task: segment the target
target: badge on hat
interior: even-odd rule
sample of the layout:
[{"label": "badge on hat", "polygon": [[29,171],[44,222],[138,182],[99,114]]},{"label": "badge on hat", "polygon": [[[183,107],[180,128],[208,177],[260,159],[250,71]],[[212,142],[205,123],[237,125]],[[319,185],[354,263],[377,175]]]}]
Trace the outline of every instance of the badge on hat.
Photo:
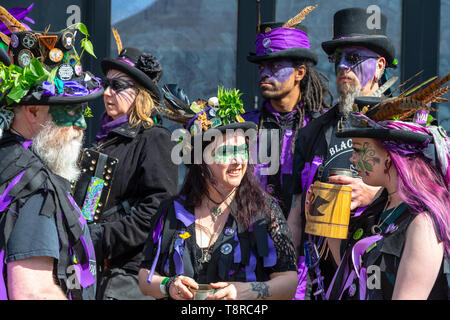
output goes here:
[{"label": "badge on hat", "polygon": [[13,48],[17,48],[19,44],[19,39],[16,34],[12,34],[12,35],[10,39],[10,43]]},{"label": "badge on hat", "polygon": [[53,48],[49,53],[49,57],[52,62],[56,63],[60,62],[63,58],[63,53],[60,49],[56,48]]},{"label": "badge on hat", "polygon": [[23,68],[30,65],[31,63],[32,58],[34,57],[33,53],[29,50],[28,49],[24,49],[19,52],[18,59],[19,66]]},{"label": "badge on hat", "polygon": [[73,76],[74,72],[73,68],[69,65],[67,64],[63,64],[59,67],[58,72],[58,76],[61,80],[66,81],[71,80]]},{"label": "badge on hat", "polygon": [[37,42],[35,37],[34,35],[30,33],[26,33],[22,40],[22,43],[24,47],[28,49],[32,49],[36,47]]},{"label": "badge on hat", "polygon": [[58,36],[56,35],[46,35],[44,36],[40,36],[39,39],[45,46],[46,47],[50,50],[52,50],[54,47],[56,43]]},{"label": "badge on hat", "polygon": [[263,42],[262,43],[264,48],[269,48],[271,44],[271,42],[270,38],[264,38]]},{"label": "badge on hat", "polygon": [[66,31],[62,36],[61,40],[64,47],[64,48],[68,50],[72,48],[73,47],[74,37],[75,37],[73,33],[69,31]]}]

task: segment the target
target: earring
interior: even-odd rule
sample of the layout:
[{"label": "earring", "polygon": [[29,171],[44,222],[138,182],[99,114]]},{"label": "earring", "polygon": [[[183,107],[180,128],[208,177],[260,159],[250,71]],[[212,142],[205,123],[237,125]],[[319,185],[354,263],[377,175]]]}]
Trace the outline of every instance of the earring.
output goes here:
[{"label": "earring", "polygon": [[384,173],[388,174],[386,173],[388,173],[391,166],[391,162],[389,158],[388,157],[385,161],[384,165],[385,165]]}]

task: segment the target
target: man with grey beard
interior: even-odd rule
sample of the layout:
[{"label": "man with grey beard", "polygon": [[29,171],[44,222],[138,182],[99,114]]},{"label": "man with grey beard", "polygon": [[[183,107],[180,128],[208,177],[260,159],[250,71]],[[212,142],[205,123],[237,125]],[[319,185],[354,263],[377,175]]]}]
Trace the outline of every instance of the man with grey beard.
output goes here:
[{"label": "man with grey beard", "polygon": [[[12,32],[8,54],[12,59],[5,59],[0,54],[0,93],[0,192],[0,300],[13,299],[91,299],[95,298],[96,276],[96,262],[94,250],[86,222],[80,210],[71,196],[71,184],[80,174],[77,163],[83,140],[83,133],[86,128],[86,123],[84,118],[86,103],[101,96],[103,92],[100,80],[88,72],[82,70],[79,58],[73,47],[75,43],[75,30],[69,28],[57,33],[42,34],[24,28],[0,7],[0,18]],[[65,55],[73,59],[69,61],[57,58]],[[58,55],[49,55],[50,50]],[[11,65],[11,60],[19,65]]]},{"label": "man with grey beard", "polygon": [[[323,50],[329,55],[329,61],[335,65],[336,82],[338,93],[338,104],[332,108],[325,114],[311,122],[308,126],[299,131],[295,145],[293,170],[294,174],[293,196],[291,209],[288,220],[288,224],[292,232],[298,255],[303,255],[305,244],[311,248],[315,246],[320,253],[320,246],[323,242],[323,238],[304,235],[305,221],[305,196],[310,185],[317,180],[330,183],[347,185],[352,187],[351,207],[352,216],[359,216],[376,196],[379,189],[364,184],[353,167],[349,160],[353,151],[351,139],[336,138],[335,134],[340,126],[344,127],[348,125],[346,120],[349,113],[353,111],[354,99],[358,96],[370,96],[375,93],[386,80],[385,67],[394,67],[395,49],[389,38],[385,36],[386,28],[386,17],[381,14],[380,26],[375,35],[373,30],[369,29],[367,21],[370,16],[361,8],[342,9],[334,14],[334,39],[322,43]],[[320,269],[323,281],[318,270],[309,270],[309,289],[311,299],[311,291],[316,299],[324,299],[325,291],[333,276],[336,266],[330,254],[328,258],[320,259]],[[353,176],[334,175],[330,177],[328,173],[331,168],[351,169]],[[339,248],[334,248],[330,240],[327,247],[334,253],[339,252]]]}]

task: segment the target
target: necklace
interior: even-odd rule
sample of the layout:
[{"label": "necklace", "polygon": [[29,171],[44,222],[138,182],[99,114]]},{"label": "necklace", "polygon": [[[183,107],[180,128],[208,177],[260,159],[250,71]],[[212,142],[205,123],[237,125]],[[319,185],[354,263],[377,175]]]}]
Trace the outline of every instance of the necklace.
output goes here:
[{"label": "necklace", "polygon": [[[213,247],[212,243],[215,237],[214,229],[214,225],[213,227],[213,232],[209,240],[208,245],[206,248],[200,248],[201,252],[201,256],[198,260],[198,262],[202,264],[204,263],[208,263],[211,259],[211,255]],[[203,234],[202,230],[207,230],[207,228],[199,223],[197,221],[196,223],[196,227],[197,225],[200,232],[200,243],[203,243],[202,238],[203,240]],[[218,225],[218,229],[219,231],[222,225],[222,222]]]},{"label": "necklace", "polygon": [[[222,214],[224,212],[221,206],[231,195],[233,195],[236,189],[236,186],[228,195],[222,202],[217,202],[212,199],[211,198],[207,191],[206,194],[207,198],[216,205],[211,208],[210,208],[208,204],[207,205],[214,222],[218,221],[217,220]],[[217,190],[216,191],[220,194]]]},{"label": "necklace", "polygon": [[[394,208],[393,209],[381,223],[380,224],[381,216],[380,214],[380,219],[379,219],[377,224],[372,226],[371,229],[372,235],[381,234],[382,230],[381,227],[394,213],[399,208],[402,203],[400,203]],[[384,212],[389,203],[389,201],[388,201],[383,212]]]}]

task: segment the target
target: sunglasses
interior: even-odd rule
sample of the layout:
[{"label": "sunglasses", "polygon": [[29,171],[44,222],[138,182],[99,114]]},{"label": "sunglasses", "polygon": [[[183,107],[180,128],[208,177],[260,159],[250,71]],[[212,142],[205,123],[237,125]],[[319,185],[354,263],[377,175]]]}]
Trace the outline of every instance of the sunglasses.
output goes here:
[{"label": "sunglasses", "polygon": [[105,90],[109,87],[117,93],[127,89],[130,88],[135,87],[135,86],[132,82],[121,79],[114,79],[105,78],[102,82],[102,86]]},{"label": "sunglasses", "polygon": [[368,59],[372,58],[377,59],[380,57],[376,56],[363,56],[357,53],[348,53],[344,55],[343,53],[333,53],[335,54],[329,56],[328,58],[330,63],[338,63],[342,60],[342,56],[345,56],[345,60],[351,63],[352,64],[356,64]]}]

